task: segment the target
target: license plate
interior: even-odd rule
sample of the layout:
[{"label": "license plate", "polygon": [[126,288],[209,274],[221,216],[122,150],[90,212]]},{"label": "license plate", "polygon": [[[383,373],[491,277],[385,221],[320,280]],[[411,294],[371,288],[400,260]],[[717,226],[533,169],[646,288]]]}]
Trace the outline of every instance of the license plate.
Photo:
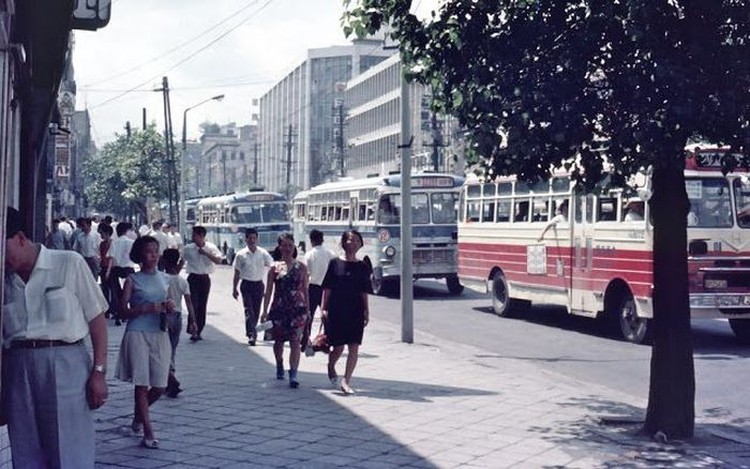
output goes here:
[{"label": "license plate", "polygon": [[704,283],[705,288],[708,289],[726,289],[728,285],[727,280],[721,279],[706,279]]}]

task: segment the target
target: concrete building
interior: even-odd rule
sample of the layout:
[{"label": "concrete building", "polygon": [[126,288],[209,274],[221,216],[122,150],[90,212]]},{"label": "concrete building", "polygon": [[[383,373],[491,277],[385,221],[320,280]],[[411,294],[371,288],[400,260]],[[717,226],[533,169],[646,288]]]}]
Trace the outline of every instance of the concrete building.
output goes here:
[{"label": "concrete building", "polygon": [[[347,82],[344,94],[344,105],[346,109],[346,117],[344,129],[345,154],[342,160],[346,176],[353,177],[363,177],[374,174],[385,174],[400,170],[401,118],[401,63],[399,55],[394,55]],[[445,172],[461,172],[455,168],[456,154],[462,154],[462,143],[457,139],[458,129],[454,119],[431,112],[430,107],[431,94],[427,88],[418,84],[409,84],[409,97],[412,133],[414,137],[412,144],[412,167],[414,171],[431,170]]]},{"label": "concrete building", "polygon": [[383,50],[381,40],[359,40],[350,45],[338,46],[308,50],[306,59],[264,95],[260,99],[260,180],[267,189],[291,194],[330,179],[336,170],[334,149],[341,146],[340,122],[334,123],[334,116],[341,117],[340,106],[343,99],[343,83],[372,67],[394,53],[394,50]]},{"label": "concrete building", "polygon": [[246,125],[239,127],[234,123],[222,126],[210,125],[205,127],[205,131],[200,140],[200,155],[196,180],[188,177],[186,187],[191,187],[190,181],[197,181],[198,188],[197,193],[187,195],[203,197],[247,190],[256,185],[258,171],[256,162],[258,149],[258,128],[257,124]]}]

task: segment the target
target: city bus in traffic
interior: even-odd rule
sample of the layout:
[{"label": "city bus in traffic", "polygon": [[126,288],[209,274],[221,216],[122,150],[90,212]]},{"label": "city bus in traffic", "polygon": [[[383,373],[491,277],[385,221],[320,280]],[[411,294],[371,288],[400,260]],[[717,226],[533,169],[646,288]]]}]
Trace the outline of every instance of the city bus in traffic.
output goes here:
[{"label": "city bus in traffic", "polygon": [[[364,245],[357,255],[372,268],[372,285],[374,294],[390,294],[398,287],[401,270],[400,264],[401,234],[400,222],[401,200],[401,175],[358,179],[347,179],[319,185],[297,194],[293,200],[293,225],[300,240],[314,228],[323,232],[327,244],[336,251],[340,250],[340,235],[347,229],[354,228],[363,235]],[[413,279],[428,278],[445,279],[450,294],[459,294],[464,289],[457,277],[457,206],[460,190],[465,178],[456,175],[433,173],[412,174],[412,199]]]},{"label": "city bus in traffic", "polygon": [[252,227],[258,230],[258,244],[271,252],[276,246],[278,235],[291,229],[289,221],[289,205],[285,195],[273,192],[257,191],[253,192],[237,193],[200,199],[195,207],[196,224],[206,227],[207,235],[206,239],[216,245],[225,254],[227,262],[231,264],[237,251],[245,247],[244,234],[245,229]]},{"label": "city bus in traffic", "polygon": [[[530,185],[508,176],[488,182],[473,179],[464,185],[461,196],[458,226],[459,252],[459,275],[462,282],[480,286],[490,295],[494,312],[501,316],[519,313],[531,303],[563,305],[570,314],[606,318],[626,340],[636,343],[648,341],[653,310],[653,227],[649,220],[650,179],[646,173],[633,178],[631,191],[611,190],[599,195],[579,194],[567,174],[556,174],[550,179]],[[745,343],[750,341],[750,181],[748,173],[738,172],[722,175],[718,148],[689,148],[685,174],[687,191],[691,207],[688,217],[688,254],[691,318],[727,318],[736,336]]]}]

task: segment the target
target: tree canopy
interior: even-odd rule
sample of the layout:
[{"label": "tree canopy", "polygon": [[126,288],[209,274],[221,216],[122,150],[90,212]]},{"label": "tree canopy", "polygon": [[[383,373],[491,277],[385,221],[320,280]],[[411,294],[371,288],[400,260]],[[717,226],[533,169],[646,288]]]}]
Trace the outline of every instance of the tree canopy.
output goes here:
[{"label": "tree canopy", "polygon": [[690,205],[684,185],[685,147],[691,139],[731,147],[722,160],[725,172],[750,163],[750,0],[497,0],[447,0],[424,22],[410,13],[411,0],[343,0],[346,10],[342,19],[345,34],[362,36],[386,28],[399,46],[407,76],[430,87],[438,110],[454,115],[466,130],[475,159],[483,162],[488,176],[515,174],[526,180],[549,177],[551,167],[566,167],[588,191],[598,185],[607,171],[609,184],[622,185],[628,176],[645,167],[652,167],[653,271],[654,346],[652,354],[649,402],[644,429],[651,435],[662,433],[673,439],[694,434],[694,379],[687,277],[687,213]]},{"label": "tree canopy", "polygon": [[87,183],[85,191],[90,205],[100,211],[116,213],[122,215],[130,213],[132,208],[146,218],[146,199],[151,198],[162,200],[167,198],[168,185],[167,162],[165,157],[163,136],[158,133],[155,126],[151,125],[145,130],[134,130],[129,138],[127,135],[118,135],[115,141],[105,144],[99,155],[92,158],[86,163],[85,172]]},{"label": "tree canopy", "polygon": [[[550,167],[572,161],[577,172],[593,183],[599,180],[602,167],[601,150],[603,146],[616,174],[632,174],[643,166],[657,165],[682,150],[690,138],[703,138],[748,153],[750,27],[747,0],[701,1],[632,0],[616,2],[539,0],[486,2],[467,0],[448,1],[425,23],[408,12],[412,1],[390,0],[345,0],[344,26],[346,34],[373,32],[389,26],[392,38],[397,41],[411,77],[430,87],[440,109],[453,114],[470,133],[474,154],[485,159],[491,174],[516,174],[529,179],[547,175]],[[729,159],[728,168],[738,163]]]}]

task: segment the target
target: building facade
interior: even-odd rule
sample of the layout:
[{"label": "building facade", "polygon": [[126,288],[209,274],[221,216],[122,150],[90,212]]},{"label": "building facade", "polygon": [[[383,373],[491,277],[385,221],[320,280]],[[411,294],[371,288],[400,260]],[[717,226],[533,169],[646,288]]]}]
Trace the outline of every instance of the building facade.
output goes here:
[{"label": "building facade", "polygon": [[[383,175],[400,170],[401,120],[401,98],[402,70],[400,56],[394,55],[346,83],[343,102],[346,109],[344,132],[345,155],[342,159],[346,177],[364,177],[370,175]],[[456,122],[449,116],[444,116],[430,111],[431,95],[426,87],[413,83],[408,86],[412,136],[412,170],[417,171],[462,172],[456,165],[457,160],[462,160],[463,148]]]},{"label": "building facade", "polygon": [[232,123],[224,126],[206,126],[200,140],[200,155],[195,179],[188,178],[187,188],[192,185],[188,182],[192,180],[197,181],[197,191],[188,195],[202,197],[245,191],[257,186],[258,166],[257,162],[258,148],[258,124],[245,125],[238,128],[236,124]]},{"label": "building facade", "polygon": [[259,129],[260,151],[260,180],[267,189],[292,195],[298,191],[331,179],[337,170],[337,159],[333,152],[341,147],[340,122],[334,122],[336,116],[342,117],[340,107],[344,83],[379,63],[395,52],[391,50],[383,50],[381,40],[359,40],[349,45],[308,50],[306,59],[264,95],[260,99],[260,125]]}]

